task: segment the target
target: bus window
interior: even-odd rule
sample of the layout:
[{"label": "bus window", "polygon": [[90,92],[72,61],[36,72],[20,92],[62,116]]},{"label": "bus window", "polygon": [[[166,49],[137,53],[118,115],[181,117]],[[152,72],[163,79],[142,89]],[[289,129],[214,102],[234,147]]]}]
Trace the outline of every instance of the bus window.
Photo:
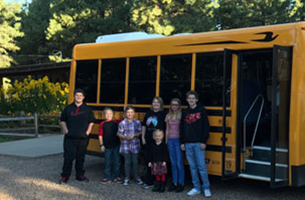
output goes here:
[{"label": "bus window", "polygon": [[179,55],[165,56],[161,56],[160,85],[160,95],[163,99],[165,104],[168,105],[171,99],[175,97],[181,99],[183,105],[186,105],[186,99],[185,94],[190,90],[191,86],[191,77],[192,57],[191,53],[186,55]]},{"label": "bus window", "polygon": [[157,58],[156,56],[154,57],[146,57],[134,58],[130,58],[129,71],[129,80],[128,99],[128,103],[131,104],[151,104],[151,99],[155,96],[156,84],[156,74]]},{"label": "bus window", "polygon": [[125,58],[122,58],[118,59],[103,59],[102,62],[101,72],[100,93],[100,103],[124,103],[125,89],[125,84],[126,64],[126,60]]},{"label": "bus window", "polygon": [[98,64],[98,60],[86,60],[84,61],[78,61],[76,62],[76,66],[75,89],[80,88],[84,90],[86,96],[85,101],[89,103],[96,103],[97,101],[97,84]]},{"label": "bus window", "polygon": [[[222,106],[223,81],[223,51],[218,53],[200,53],[196,55],[196,74],[195,89],[199,95],[199,100],[203,106]],[[231,72],[231,69],[227,70]],[[227,98],[229,102],[230,98]]]}]

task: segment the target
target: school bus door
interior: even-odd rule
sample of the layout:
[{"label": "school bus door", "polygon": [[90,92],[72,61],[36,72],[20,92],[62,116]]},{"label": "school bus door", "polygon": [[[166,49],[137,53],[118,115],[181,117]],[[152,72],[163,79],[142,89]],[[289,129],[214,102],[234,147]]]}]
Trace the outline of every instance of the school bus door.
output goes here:
[{"label": "school bus door", "polygon": [[[239,57],[237,52],[229,49],[224,49],[224,66],[223,71],[224,75],[223,86],[223,107],[222,130],[222,179],[224,180],[233,178],[237,178],[240,170],[240,157],[236,127],[237,113],[237,102],[238,68],[238,59]],[[228,113],[232,113],[230,117]]]}]

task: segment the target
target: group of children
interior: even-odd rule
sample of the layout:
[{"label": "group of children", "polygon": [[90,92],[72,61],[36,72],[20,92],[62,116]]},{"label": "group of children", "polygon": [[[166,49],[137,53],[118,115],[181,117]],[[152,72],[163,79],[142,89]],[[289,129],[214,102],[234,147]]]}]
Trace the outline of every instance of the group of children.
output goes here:
[{"label": "group of children", "polygon": [[[167,191],[183,192],[184,188],[184,155],[183,151],[186,151],[186,155],[190,168],[194,188],[186,194],[190,196],[200,194],[200,181],[198,175],[198,171],[203,182],[203,189],[205,197],[211,197],[209,182],[205,162],[205,152],[206,144],[209,134],[209,125],[206,113],[203,107],[197,105],[198,99],[198,95],[195,91],[191,91],[186,94],[189,106],[182,114],[181,107],[181,102],[178,98],[171,99],[168,115],[163,110],[163,103],[162,98],[156,96],[153,100],[151,109],[146,114],[142,125],[140,121],[134,118],[135,114],[135,109],[130,106],[126,107],[125,112],[125,117],[122,121],[114,120],[112,108],[104,108],[105,121],[101,122],[99,129],[99,138],[101,149],[105,156],[105,164],[104,177],[101,183],[106,183],[113,180],[114,182],[121,183],[126,186],[130,184],[130,173],[132,165],[135,182],[140,185],[144,183],[138,173],[138,159],[141,148],[140,137],[145,148],[147,169],[146,174],[146,179],[143,188],[147,189],[152,187],[153,192],[165,192],[166,176],[169,164],[167,158],[170,157],[172,176],[172,182]],[[121,181],[120,174],[120,153],[124,158],[125,179]]]}]

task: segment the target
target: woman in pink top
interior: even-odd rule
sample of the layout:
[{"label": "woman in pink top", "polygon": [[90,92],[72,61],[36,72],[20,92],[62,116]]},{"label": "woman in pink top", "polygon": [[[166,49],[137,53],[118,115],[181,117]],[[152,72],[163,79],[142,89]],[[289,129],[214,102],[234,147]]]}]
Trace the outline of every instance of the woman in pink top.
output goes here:
[{"label": "woman in pink top", "polygon": [[184,189],[184,172],[183,153],[180,147],[181,146],[179,141],[180,131],[181,108],[181,102],[178,98],[174,98],[171,100],[169,112],[166,117],[165,119],[166,125],[166,141],[168,146],[171,163],[172,169],[172,174],[173,178],[172,183],[168,190],[169,191],[182,192]]}]

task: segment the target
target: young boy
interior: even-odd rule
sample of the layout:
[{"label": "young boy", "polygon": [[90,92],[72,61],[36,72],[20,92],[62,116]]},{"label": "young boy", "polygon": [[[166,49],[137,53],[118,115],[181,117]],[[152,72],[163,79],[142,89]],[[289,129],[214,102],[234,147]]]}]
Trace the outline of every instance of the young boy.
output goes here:
[{"label": "young boy", "polygon": [[186,155],[189,165],[193,182],[194,188],[187,193],[190,196],[196,195],[201,193],[200,186],[200,181],[198,175],[198,171],[204,185],[202,185],[205,197],[211,197],[210,187],[205,160],[205,155],[206,143],[209,136],[209,124],[207,115],[205,109],[201,106],[197,104],[198,100],[198,96],[197,92],[193,91],[189,91],[186,95],[186,100],[190,106],[183,112],[181,119],[180,126],[180,135],[181,149],[186,151]]},{"label": "young boy", "polygon": [[104,113],[106,120],[101,122],[99,128],[99,139],[101,150],[103,153],[104,151],[105,164],[104,177],[101,183],[105,184],[112,180],[112,174],[114,178],[114,182],[121,183],[122,183],[122,181],[120,177],[120,157],[119,153],[120,141],[118,136],[117,136],[119,120],[113,120],[113,110],[110,108],[105,108]]}]

